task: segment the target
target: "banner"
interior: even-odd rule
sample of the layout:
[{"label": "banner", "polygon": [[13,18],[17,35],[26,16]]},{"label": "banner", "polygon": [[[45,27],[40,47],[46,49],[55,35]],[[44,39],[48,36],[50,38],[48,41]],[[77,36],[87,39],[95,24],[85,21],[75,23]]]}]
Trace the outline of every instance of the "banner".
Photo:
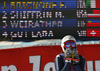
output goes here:
[{"label": "banner", "polygon": [[[59,46],[35,46],[31,47],[18,48],[8,49],[4,49],[0,50],[0,71],[55,71],[54,60],[56,56],[57,55],[61,53],[62,51],[61,47]],[[100,44],[96,44],[92,45],[77,45],[77,49],[78,49],[80,55],[84,56],[86,60],[86,67],[87,71],[100,71],[100,55],[99,57],[100,51]]]}]

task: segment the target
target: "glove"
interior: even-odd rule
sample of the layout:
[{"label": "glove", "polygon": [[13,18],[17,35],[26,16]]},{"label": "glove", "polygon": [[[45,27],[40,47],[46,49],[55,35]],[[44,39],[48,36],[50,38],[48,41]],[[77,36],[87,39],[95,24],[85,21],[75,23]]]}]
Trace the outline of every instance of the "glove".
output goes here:
[{"label": "glove", "polygon": [[78,51],[75,49],[73,49],[72,52],[72,65],[76,65],[79,64],[79,60],[80,62],[78,55]]},{"label": "glove", "polygon": [[70,63],[72,63],[72,52],[70,48],[67,48],[65,52],[64,51],[65,55],[65,62]]}]

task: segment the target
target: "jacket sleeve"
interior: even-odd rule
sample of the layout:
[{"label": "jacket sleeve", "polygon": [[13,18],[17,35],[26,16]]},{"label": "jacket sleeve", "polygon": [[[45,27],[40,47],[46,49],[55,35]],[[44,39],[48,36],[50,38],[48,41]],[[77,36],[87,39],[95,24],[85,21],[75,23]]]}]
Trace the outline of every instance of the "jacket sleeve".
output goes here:
[{"label": "jacket sleeve", "polygon": [[64,65],[63,59],[64,58],[59,55],[57,55],[55,59],[55,67],[56,71],[70,71],[71,64],[69,63],[65,63]]},{"label": "jacket sleeve", "polygon": [[80,60],[79,64],[74,66],[75,70],[76,71],[86,71],[85,64],[85,58],[82,56],[80,56]]}]

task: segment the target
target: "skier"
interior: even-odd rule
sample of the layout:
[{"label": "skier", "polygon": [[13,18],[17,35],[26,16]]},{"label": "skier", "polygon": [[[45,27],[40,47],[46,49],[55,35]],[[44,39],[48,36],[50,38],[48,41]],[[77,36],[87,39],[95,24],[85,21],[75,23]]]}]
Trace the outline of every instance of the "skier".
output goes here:
[{"label": "skier", "polygon": [[55,67],[56,71],[85,71],[85,58],[83,56],[79,55],[77,49],[76,40],[73,36],[69,35],[68,35],[64,37],[61,42],[61,46],[63,51],[62,53],[56,56],[55,61]]}]

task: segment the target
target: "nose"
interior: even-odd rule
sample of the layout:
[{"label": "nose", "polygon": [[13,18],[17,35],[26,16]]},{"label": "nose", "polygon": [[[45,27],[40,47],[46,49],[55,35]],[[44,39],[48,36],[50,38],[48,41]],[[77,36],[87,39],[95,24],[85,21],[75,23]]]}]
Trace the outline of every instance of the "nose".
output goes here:
[{"label": "nose", "polygon": [[70,47],[71,51],[72,50],[76,48]]}]

